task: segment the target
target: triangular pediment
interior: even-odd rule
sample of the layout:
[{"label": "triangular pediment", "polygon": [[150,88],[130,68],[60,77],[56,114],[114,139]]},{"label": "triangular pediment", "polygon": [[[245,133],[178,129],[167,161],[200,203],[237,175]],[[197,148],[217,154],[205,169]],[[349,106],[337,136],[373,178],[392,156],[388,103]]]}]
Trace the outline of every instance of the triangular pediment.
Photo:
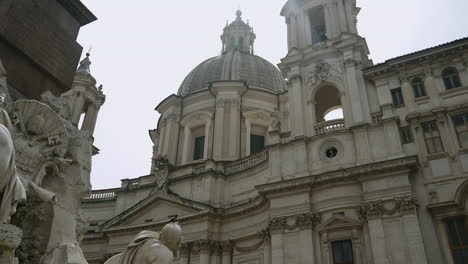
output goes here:
[{"label": "triangular pediment", "polygon": [[180,217],[198,212],[199,210],[192,208],[167,200],[161,199],[157,199],[156,201],[142,210],[140,210],[134,214],[130,215],[122,224],[134,225],[137,224],[142,224],[150,222],[155,222],[169,219],[170,216],[177,215]]},{"label": "triangular pediment", "polygon": [[296,47],[294,47],[290,49],[286,56],[286,58],[298,55],[302,54],[301,53]]},{"label": "triangular pediment", "polygon": [[125,225],[127,226],[145,224],[153,222],[163,221],[169,219],[170,216],[177,215],[180,217],[191,215],[205,211],[210,209],[196,202],[181,198],[177,196],[161,192],[157,192],[149,196],[128,209],[102,224],[99,228],[102,230],[107,228]]},{"label": "triangular pediment", "polygon": [[346,227],[361,226],[363,222],[341,215],[333,215],[333,216],[326,220],[320,227],[320,229],[324,230],[325,229],[333,229],[342,227]]}]

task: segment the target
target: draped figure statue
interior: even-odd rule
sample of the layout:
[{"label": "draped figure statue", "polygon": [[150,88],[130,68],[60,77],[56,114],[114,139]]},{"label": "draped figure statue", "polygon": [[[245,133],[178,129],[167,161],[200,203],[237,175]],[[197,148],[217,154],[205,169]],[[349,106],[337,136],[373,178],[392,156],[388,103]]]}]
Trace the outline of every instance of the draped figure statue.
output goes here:
[{"label": "draped figure statue", "polygon": [[161,233],[150,231],[142,231],[130,242],[126,250],[122,253],[114,256],[108,260],[105,264],[171,264],[175,256],[178,256],[178,248],[182,239],[182,231],[179,225],[175,222],[171,222],[162,229]]},{"label": "draped figure statue", "polygon": [[0,199],[0,223],[8,224],[12,215],[16,212],[16,206],[18,202],[26,199],[26,193],[21,181],[16,173],[15,158],[15,152],[12,138],[10,132],[12,129],[12,125],[9,117],[6,111],[2,107],[5,96],[0,94]]}]

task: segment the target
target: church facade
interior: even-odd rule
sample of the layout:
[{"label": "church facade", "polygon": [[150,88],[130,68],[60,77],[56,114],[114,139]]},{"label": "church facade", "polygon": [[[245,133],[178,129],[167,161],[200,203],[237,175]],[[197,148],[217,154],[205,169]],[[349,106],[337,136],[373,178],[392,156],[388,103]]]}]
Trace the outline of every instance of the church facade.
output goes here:
[{"label": "church facade", "polygon": [[[111,256],[123,251],[132,237],[142,230],[159,230],[176,214],[184,233],[177,264],[282,264],[317,263],[330,264],[453,263],[468,263],[467,203],[468,179],[468,39],[463,39],[392,59],[376,65],[369,58],[369,50],[365,40],[357,31],[358,8],[355,0],[288,0],[280,14],[286,18],[288,52],[277,67],[254,54],[255,33],[238,10],[235,21],[225,27],[221,37],[223,49],[220,55],[204,61],[187,76],[176,95],[169,96],[155,108],[161,115],[155,130],[148,131],[154,146],[150,175],[123,180],[120,188],[94,191],[82,201],[82,209],[91,221],[81,245],[88,263],[102,263]],[[342,108],[343,118],[331,119],[330,113]]]}]

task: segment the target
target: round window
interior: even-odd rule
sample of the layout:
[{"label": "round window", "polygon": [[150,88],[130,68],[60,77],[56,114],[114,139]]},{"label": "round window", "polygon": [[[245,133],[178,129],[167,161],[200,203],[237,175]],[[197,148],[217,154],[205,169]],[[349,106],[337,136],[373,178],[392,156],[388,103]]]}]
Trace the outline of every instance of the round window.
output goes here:
[{"label": "round window", "polygon": [[331,158],[335,158],[337,156],[338,152],[337,148],[333,147],[331,147],[327,149],[325,153],[327,157],[331,159]]}]

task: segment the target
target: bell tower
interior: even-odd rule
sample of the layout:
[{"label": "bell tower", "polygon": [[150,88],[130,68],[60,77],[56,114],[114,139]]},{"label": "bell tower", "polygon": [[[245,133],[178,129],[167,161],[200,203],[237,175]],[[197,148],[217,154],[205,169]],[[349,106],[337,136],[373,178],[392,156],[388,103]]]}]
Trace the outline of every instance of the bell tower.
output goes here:
[{"label": "bell tower", "polygon": [[335,125],[342,126],[347,128],[371,122],[366,85],[367,85],[361,70],[373,64],[368,57],[369,52],[365,39],[358,35],[357,26],[357,16],[360,10],[356,5],[356,0],[289,0],[282,9],[281,15],[285,17],[287,26],[288,54],[282,60],[279,66],[283,74],[288,80],[291,120],[291,133],[294,138],[313,136],[320,132],[320,127],[327,121],[327,114],[341,108],[343,118],[339,117]]},{"label": "bell tower", "polygon": [[286,3],[280,15],[285,16],[288,27],[288,50],[294,47],[303,48],[329,40],[340,39],[343,37],[358,34],[357,27],[357,16],[360,12],[360,8],[356,7],[356,0],[329,0],[323,1],[311,0],[307,1],[291,0]]}]

